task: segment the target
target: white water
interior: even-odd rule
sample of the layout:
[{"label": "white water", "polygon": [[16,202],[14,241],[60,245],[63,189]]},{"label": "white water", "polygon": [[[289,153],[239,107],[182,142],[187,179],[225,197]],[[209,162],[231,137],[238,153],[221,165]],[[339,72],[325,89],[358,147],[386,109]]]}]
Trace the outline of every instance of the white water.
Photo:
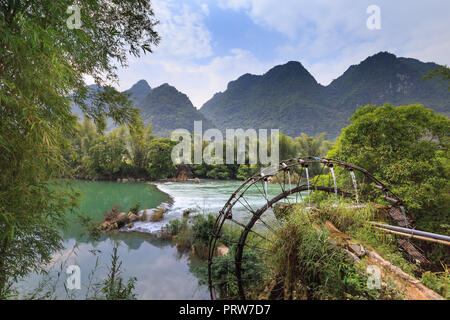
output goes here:
[{"label": "white water", "polygon": [[[182,219],[184,209],[195,209],[197,210],[189,215],[192,216],[198,214],[217,214],[223,207],[231,195],[240,185],[243,181],[231,181],[203,180],[197,184],[191,181],[185,182],[175,182],[157,183],[156,186],[162,191],[168,194],[172,199],[172,204],[166,204],[169,207],[164,216],[163,220],[159,222],[136,222],[133,228],[127,229],[122,231],[136,231],[157,234],[167,224],[174,219]],[[254,185],[246,192],[245,197],[246,201],[237,202],[233,208],[233,217],[241,221],[245,221],[250,217],[248,211],[244,205],[250,205],[251,209],[255,210],[263,206],[267,203],[266,197],[269,199],[282,192],[280,185],[276,184],[258,184],[259,189]],[[147,216],[149,217],[154,209],[147,210]],[[144,213],[141,210],[140,214]]]},{"label": "white water", "polygon": [[310,185],[309,172],[308,167],[305,167],[305,171],[307,180],[308,198],[308,201],[310,205]]},{"label": "white water", "polygon": [[350,173],[354,188],[355,192],[356,201],[357,205],[359,202],[359,198],[357,186],[357,183],[354,171],[352,170],[351,169]]},{"label": "white water", "polygon": [[334,167],[330,167],[330,169],[332,176],[334,185],[334,189],[336,200],[337,198],[337,186],[335,174],[334,169]]}]

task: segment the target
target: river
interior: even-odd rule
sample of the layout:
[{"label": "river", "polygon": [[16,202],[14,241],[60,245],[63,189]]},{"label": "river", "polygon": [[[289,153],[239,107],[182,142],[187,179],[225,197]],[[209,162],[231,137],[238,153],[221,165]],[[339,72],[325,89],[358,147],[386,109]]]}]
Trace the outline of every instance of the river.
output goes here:
[{"label": "river", "polygon": [[[199,263],[194,257],[179,253],[171,241],[160,240],[154,235],[172,219],[181,219],[183,211],[188,208],[197,210],[195,214],[217,213],[232,193],[241,183],[240,181],[223,181],[205,180],[198,184],[191,182],[178,183],[172,182],[154,184],[74,181],[73,185],[81,194],[80,208],[76,210],[95,221],[101,221],[104,213],[117,204],[124,212],[139,201],[142,209],[152,209],[165,202],[170,206],[162,222],[137,222],[133,229],[124,230],[116,234],[106,235],[95,241],[90,238],[73,213],[68,213],[69,224],[63,231],[65,249],[55,254],[51,263],[47,266],[48,274],[44,275],[33,273],[21,280],[16,286],[20,298],[26,298],[39,287],[43,288],[36,297],[41,297],[47,292],[54,293],[53,298],[60,299],[82,299],[94,292],[93,283],[101,281],[105,277],[113,247],[118,244],[118,254],[122,262],[122,276],[125,280],[131,277],[137,278],[135,291],[138,299],[209,299],[209,294],[206,286],[198,284],[198,280],[190,269]],[[68,265],[79,265],[81,272],[81,290],[66,290],[64,285],[67,278],[65,271]],[[251,205],[263,205],[265,200],[256,188],[248,195],[248,200]],[[278,185],[269,185],[268,194],[274,194],[280,191]],[[243,215],[245,209],[239,206],[235,209]]]}]

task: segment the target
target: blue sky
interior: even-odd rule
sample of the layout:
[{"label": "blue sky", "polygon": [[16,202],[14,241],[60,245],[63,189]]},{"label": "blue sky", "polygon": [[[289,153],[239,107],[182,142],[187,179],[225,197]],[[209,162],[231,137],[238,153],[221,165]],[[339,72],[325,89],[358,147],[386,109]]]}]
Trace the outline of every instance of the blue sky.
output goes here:
[{"label": "blue sky", "polygon": [[[155,14],[161,24],[156,27],[162,38],[161,44],[151,53],[137,59],[131,57],[128,68],[119,70],[119,88],[124,91],[140,79],[146,79],[152,88],[168,82],[187,95],[198,109],[215,93],[226,89],[227,83],[245,73],[262,74],[275,65],[292,60],[300,61],[322,85],[326,85],[339,76],[352,64],[357,64],[368,56],[381,51],[388,51],[397,55],[450,65],[450,0],[400,0],[396,1],[380,0],[226,0],[152,0]],[[381,10],[381,30],[369,30],[366,25],[369,15],[366,11],[369,5],[378,5]]]}]

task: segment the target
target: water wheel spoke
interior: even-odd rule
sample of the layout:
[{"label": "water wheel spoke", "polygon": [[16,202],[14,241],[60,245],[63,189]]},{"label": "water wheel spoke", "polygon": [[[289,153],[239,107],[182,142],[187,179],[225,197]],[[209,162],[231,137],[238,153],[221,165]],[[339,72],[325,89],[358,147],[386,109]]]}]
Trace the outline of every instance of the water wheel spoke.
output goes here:
[{"label": "water wheel spoke", "polygon": [[[244,252],[256,251],[258,257],[263,257],[263,262],[269,256],[273,240],[278,237],[278,228],[283,222],[273,218],[270,208],[274,208],[276,203],[281,201],[292,204],[295,192],[295,203],[308,201],[311,205],[311,192],[316,191],[335,195],[336,199],[340,196],[353,199],[357,203],[364,203],[363,195],[368,195],[368,199],[377,199],[383,194],[391,198],[387,199],[395,204],[403,205],[400,199],[391,192],[382,182],[365,170],[356,166],[332,159],[308,157],[286,160],[280,164],[280,169],[272,175],[277,177],[281,193],[269,199],[268,176],[256,175],[244,182],[229,199],[214,225],[215,239],[210,241],[209,270],[209,284],[219,284],[223,300],[228,297],[246,299],[246,290],[249,285],[253,286],[263,279],[259,274],[246,274],[247,261],[252,264],[254,255],[245,255]],[[228,259],[225,263],[229,264],[227,279],[213,279],[211,271],[212,261],[216,245],[222,241],[225,245],[236,246],[235,257]],[[239,240],[232,236],[220,235],[225,221],[230,221],[242,228]],[[224,216],[236,205],[240,206],[252,214],[244,217],[245,223],[232,218]],[[258,207],[255,211],[253,202],[255,194],[259,201],[263,200],[266,204],[258,203]],[[231,292],[231,282],[234,288],[238,287],[238,293]],[[340,188],[338,188],[336,179],[339,174]],[[308,191],[308,197],[303,197],[303,191]],[[291,178],[295,178],[293,187]],[[371,186],[375,191],[369,191]],[[272,192],[278,188],[274,186]],[[336,170],[337,167],[345,170]],[[262,217],[265,213],[267,218]],[[211,288],[212,298],[214,295]],[[302,182],[306,179],[306,184]]]},{"label": "water wheel spoke", "polygon": [[248,227],[232,218],[232,219],[229,220],[235,223],[239,226],[247,230],[247,228],[249,232],[253,232],[251,233],[255,234],[263,239],[265,239],[267,238],[257,232],[251,229],[249,229],[248,228]]}]

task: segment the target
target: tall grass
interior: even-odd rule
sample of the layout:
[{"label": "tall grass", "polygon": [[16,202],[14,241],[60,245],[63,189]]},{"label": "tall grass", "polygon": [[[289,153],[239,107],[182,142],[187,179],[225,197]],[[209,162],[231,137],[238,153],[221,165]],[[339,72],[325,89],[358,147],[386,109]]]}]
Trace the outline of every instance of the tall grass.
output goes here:
[{"label": "tall grass", "polygon": [[[317,216],[312,215],[310,211],[298,208],[283,220],[283,224],[274,236],[270,245],[269,264],[270,268],[282,279],[284,290],[284,297],[288,299],[376,299],[385,298],[389,299],[397,297],[396,293],[388,288],[378,291],[369,289],[366,284],[368,275],[355,267],[348,259],[344,250],[334,245],[330,240],[326,230],[317,227]],[[345,217],[342,221],[346,221]]]}]

